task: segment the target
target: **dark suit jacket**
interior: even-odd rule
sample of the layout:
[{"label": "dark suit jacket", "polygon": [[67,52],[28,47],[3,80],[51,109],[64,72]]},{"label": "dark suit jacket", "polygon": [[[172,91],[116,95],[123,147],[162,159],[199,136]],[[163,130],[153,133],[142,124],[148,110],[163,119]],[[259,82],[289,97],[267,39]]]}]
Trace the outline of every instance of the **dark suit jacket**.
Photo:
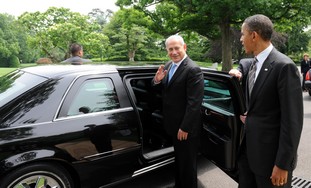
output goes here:
[{"label": "dark suit jacket", "polygon": [[238,65],[237,70],[239,70],[242,74],[242,80],[241,80],[244,93],[248,92],[246,90],[246,83],[249,70],[249,69],[251,65],[254,60],[254,58],[244,58],[239,61],[239,67]]},{"label": "dark suit jacket", "polygon": [[[170,82],[168,84],[168,74],[158,85],[162,87],[163,111],[164,121],[164,125],[166,130],[168,134],[175,137],[180,127],[184,131],[188,132],[188,136],[189,138],[198,136],[200,131],[202,127],[202,122],[201,118],[200,109],[202,103],[204,91],[204,81],[202,72],[200,68],[188,57],[180,64],[180,65],[173,76]],[[163,69],[169,70],[173,62],[168,62]]]},{"label": "dark suit jacket", "polygon": [[91,60],[82,58],[78,56],[74,56],[74,57],[69,58],[62,62],[63,63],[71,63],[73,65],[80,65],[84,63],[87,63],[92,62]]},{"label": "dark suit jacket", "polygon": [[307,63],[304,59],[300,62],[301,68],[301,73],[304,73],[305,75],[306,71],[307,73],[310,68],[310,63],[308,60]]},{"label": "dark suit jacket", "polygon": [[299,143],[303,122],[303,102],[300,81],[299,71],[291,59],[278,51],[274,48],[269,55],[263,64],[255,83],[249,103],[248,112],[245,124],[246,128],[246,141],[247,155],[250,167],[256,174],[269,177],[272,172],[273,166],[276,165],[280,168],[291,171],[295,168],[297,153],[297,148]]}]

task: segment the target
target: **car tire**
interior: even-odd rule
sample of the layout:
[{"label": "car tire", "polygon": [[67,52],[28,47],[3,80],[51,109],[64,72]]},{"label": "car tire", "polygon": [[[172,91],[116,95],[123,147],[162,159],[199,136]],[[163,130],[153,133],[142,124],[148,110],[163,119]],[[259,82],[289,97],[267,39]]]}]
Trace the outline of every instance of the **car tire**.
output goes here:
[{"label": "car tire", "polygon": [[75,188],[71,177],[67,170],[59,165],[43,163],[37,163],[35,164],[31,164],[14,170],[6,176],[1,179],[0,188],[28,187],[31,188],[43,187],[50,188],[54,187],[65,188]]},{"label": "car tire", "polygon": [[308,90],[309,96],[311,96],[311,90]]}]

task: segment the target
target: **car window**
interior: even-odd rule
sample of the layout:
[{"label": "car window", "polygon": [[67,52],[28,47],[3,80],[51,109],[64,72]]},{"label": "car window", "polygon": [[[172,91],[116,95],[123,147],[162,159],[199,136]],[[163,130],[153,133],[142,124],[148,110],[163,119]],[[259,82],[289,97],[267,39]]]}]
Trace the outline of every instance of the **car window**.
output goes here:
[{"label": "car window", "polygon": [[229,112],[234,113],[233,105],[232,100],[229,89],[225,83],[218,81],[204,79],[204,92],[203,105],[210,108],[212,107],[221,109]]},{"label": "car window", "polygon": [[117,95],[113,84],[111,79],[105,78],[101,79],[86,80],[80,87],[76,93],[69,107],[67,114],[67,116],[90,113],[94,112],[98,112],[115,109],[120,107]]},{"label": "car window", "polygon": [[4,105],[30,89],[35,87],[47,80],[48,79],[35,75],[31,74],[21,71],[15,71],[11,73],[4,76],[0,77],[0,106],[4,106]]}]

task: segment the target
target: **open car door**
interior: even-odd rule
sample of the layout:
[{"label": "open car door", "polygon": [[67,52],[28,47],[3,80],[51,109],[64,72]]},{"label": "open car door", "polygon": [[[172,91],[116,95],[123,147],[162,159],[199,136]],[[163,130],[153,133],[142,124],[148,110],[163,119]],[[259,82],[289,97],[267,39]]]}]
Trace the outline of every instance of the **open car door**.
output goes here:
[{"label": "open car door", "polygon": [[224,72],[215,71],[206,69],[202,69],[204,74],[204,96],[201,108],[203,123],[203,129],[201,137],[201,145],[200,152],[208,159],[214,163],[220,168],[234,179],[237,180],[237,157],[244,130],[243,125],[239,117],[245,110],[245,103],[242,89],[237,79]]}]

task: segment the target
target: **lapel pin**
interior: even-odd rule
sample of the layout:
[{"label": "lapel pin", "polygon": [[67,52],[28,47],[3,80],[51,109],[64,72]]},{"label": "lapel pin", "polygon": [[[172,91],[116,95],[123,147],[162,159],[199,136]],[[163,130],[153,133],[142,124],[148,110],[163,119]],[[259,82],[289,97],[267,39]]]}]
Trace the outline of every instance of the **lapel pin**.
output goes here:
[{"label": "lapel pin", "polygon": [[266,68],[263,70],[268,71],[268,69]]}]

